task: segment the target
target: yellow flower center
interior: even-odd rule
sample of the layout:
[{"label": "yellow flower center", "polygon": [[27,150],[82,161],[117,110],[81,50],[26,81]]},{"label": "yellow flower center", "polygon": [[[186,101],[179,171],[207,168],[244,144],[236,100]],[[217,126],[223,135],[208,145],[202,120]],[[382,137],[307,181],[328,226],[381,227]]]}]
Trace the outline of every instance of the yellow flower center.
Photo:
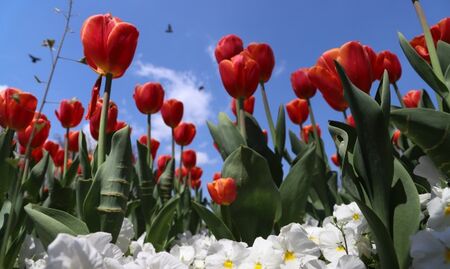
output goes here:
[{"label": "yellow flower center", "polygon": [[337,248],[336,246],[336,251],[341,251],[339,252],[344,251],[345,251],[345,247],[341,245],[340,244]]},{"label": "yellow flower center", "polygon": [[358,213],[354,213],[352,218],[353,218],[354,221],[358,221],[360,219],[360,215]]},{"label": "yellow flower center", "polygon": [[286,251],[284,255],[284,261],[290,261],[295,259],[296,258],[294,253],[290,251]]},{"label": "yellow flower center", "polygon": [[230,260],[226,260],[224,263],[224,268],[229,269],[233,268],[233,262]]},{"label": "yellow flower center", "polygon": [[444,208],[444,212],[445,216],[449,216],[450,214],[450,204],[446,204],[448,205]]},{"label": "yellow flower center", "polygon": [[448,248],[447,248],[444,255],[445,255],[445,263],[448,264],[450,263],[450,249]]},{"label": "yellow flower center", "polygon": [[256,263],[254,269],[262,269],[263,268],[261,264],[262,263],[257,262],[259,263]]}]

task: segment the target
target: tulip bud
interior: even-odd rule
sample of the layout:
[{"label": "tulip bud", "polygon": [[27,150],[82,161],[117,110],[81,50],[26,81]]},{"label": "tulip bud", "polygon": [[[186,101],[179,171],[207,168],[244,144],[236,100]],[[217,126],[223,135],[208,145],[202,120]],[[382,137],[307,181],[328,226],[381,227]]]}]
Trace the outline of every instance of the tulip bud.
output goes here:
[{"label": "tulip bud", "polygon": [[230,96],[236,99],[242,98],[246,99],[253,95],[257,88],[259,81],[259,67],[256,61],[255,61],[245,54],[241,53],[231,58],[231,60],[225,60],[221,61],[219,65],[219,69],[223,85],[227,91]]},{"label": "tulip bud", "polygon": [[112,74],[114,78],[121,77],[132,62],[137,44],[139,33],[137,29],[132,24],[124,22],[119,19],[108,14],[100,15],[90,16],[84,23],[81,30],[81,39],[87,64],[97,73],[103,75]]},{"label": "tulip bud", "polygon": [[[255,98],[256,97],[252,96],[244,100],[243,108],[245,112],[250,113],[248,114],[253,114],[254,110]],[[236,107],[236,99],[232,98],[231,104],[231,108],[232,112],[235,116],[237,116]]]},{"label": "tulip bud", "polygon": [[79,148],[79,142],[78,144],[79,136],[79,131],[70,131],[68,137],[68,150],[72,152],[78,152]]},{"label": "tulip bud", "polygon": [[64,164],[64,149],[61,148],[60,147],[54,156],[51,156],[54,163],[55,167],[62,167]]},{"label": "tulip bud", "polygon": [[407,108],[417,108],[419,105],[421,100],[422,92],[421,90],[411,90],[403,96],[403,102]]},{"label": "tulip bud", "polygon": [[159,171],[163,172],[165,169],[168,163],[172,158],[171,155],[160,155],[157,161],[157,167]]},{"label": "tulip bud", "polygon": [[191,188],[194,189],[199,189],[201,185],[201,179],[199,178],[197,179],[191,179],[190,184],[191,182]]},{"label": "tulip bud", "polygon": [[395,146],[399,147],[399,139],[401,135],[401,134],[400,130],[395,130],[392,137],[392,142]]},{"label": "tulip bud", "polygon": [[32,120],[34,116],[37,103],[37,99],[32,94],[24,92],[18,89],[14,88],[6,88],[0,92],[0,125],[5,128],[9,128],[16,131],[20,131],[24,129],[29,125]]},{"label": "tulip bud", "polygon": [[203,173],[203,172],[202,168],[198,167],[199,166],[195,166],[193,167],[189,170],[191,179],[200,179]]},{"label": "tulip bud", "polygon": [[334,165],[339,167],[340,165],[340,156],[337,154],[333,154],[331,157],[331,159]]},{"label": "tulip bud", "polygon": [[347,124],[355,128],[356,128],[356,123],[355,125],[354,117],[352,115],[348,115],[350,116],[347,116],[346,120]]},{"label": "tulip bud", "polygon": [[213,175],[213,181],[215,181],[219,179],[220,177],[221,179],[221,172],[215,172]]},{"label": "tulip bud", "polygon": [[266,145],[268,142],[268,135],[267,130],[263,129],[262,132],[263,135],[264,137]]},{"label": "tulip bud", "polygon": [[164,92],[163,88],[160,83],[149,82],[142,85],[137,85],[134,92],[133,97],[135,101],[137,107],[140,112],[144,114],[152,114],[156,113],[160,110],[163,103],[164,96]]},{"label": "tulip bud", "polygon": [[65,99],[60,102],[59,110],[55,110],[55,112],[56,116],[61,123],[61,125],[65,128],[72,128],[77,126],[81,121],[84,113],[84,109],[81,103],[81,102],[76,99],[67,100]]},{"label": "tulip bud", "polygon": [[215,49],[215,57],[217,61],[219,64],[222,60],[229,59],[238,54],[243,50],[243,43],[241,39],[236,35],[232,34],[224,36],[220,39]]},{"label": "tulip bud", "polygon": [[196,152],[193,150],[189,149],[182,152],[182,160],[183,166],[189,169],[193,168],[196,164]]},{"label": "tulip bud", "polygon": [[311,81],[308,75],[310,69],[306,68],[300,68],[291,74],[290,81],[291,79],[291,85],[297,97],[301,99],[308,99],[312,98],[315,94],[317,89],[316,87]]},{"label": "tulip bud", "polygon": [[183,182],[184,178],[186,178],[188,174],[188,171],[186,167],[182,167],[180,171],[180,168],[177,168],[175,171],[175,177],[178,178],[179,178],[180,182]]},{"label": "tulip bud", "polygon": [[[115,125],[113,133],[114,132],[116,132],[122,129],[123,128],[127,127],[129,125],[124,121],[117,121]],[[130,133],[132,132],[132,128],[130,128]]]},{"label": "tulip bud", "polygon": [[50,131],[51,123],[44,114],[40,114],[36,111],[35,117],[28,126],[23,130],[18,133],[18,138],[19,142],[22,146],[26,147],[30,138],[33,126],[37,126],[35,128],[34,136],[30,144],[31,148],[36,148],[42,146],[48,137]]},{"label": "tulip bud", "polygon": [[[438,41],[441,40],[447,43],[450,43],[450,18],[448,17],[439,22],[438,24],[431,26],[430,30],[434,45],[436,47]],[[426,43],[425,38],[423,34],[422,34],[410,40],[410,44],[423,59],[430,63],[430,57]]]},{"label": "tulip bud", "polygon": [[43,147],[51,156],[55,156],[60,147],[59,144],[56,143],[50,140],[48,140],[44,143]]},{"label": "tulip bud", "polygon": [[[152,138],[150,144],[151,149],[152,159],[155,159],[156,154],[158,149],[160,145],[160,142],[157,140]],[[143,145],[147,147],[148,139],[149,138],[145,135],[143,135],[139,138],[139,142]]]},{"label": "tulip bud", "polygon": [[183,103],[175,99],[169,99],[164,102],[161,109],[161,113],[163,120],[168,127],[174,128],[179,124],[182,118],[184,108]]},{"label": "tulip bud", "polygon": [[[309,143],[308,142],[310,135],[313,135],[314,137],[314,129],[313,125],[307,125],[303,127],[301,131],[301,136],[305,143]],[[321,130],[318,124],[317,126],[316,124],[318,136],[320,137],[321,135]]]},{"label": "tulip bud", "polygon": [[[96,107],[90,118],[90,123],[89,123],[91,135],[94,139],[98,140],[98,135],[100,123],[101,113],[103,103],[103,99],[99,99],[98,98]],[[106,133],[111,133],[115,131],[117,122],[118,110],[117,105],[112,101],[109,102],[108,116],[106,129]]]},{"label": "tulip bud", "polygon": [[182,122],[174,129],[174,139],[177,144],[182,146],[186,146],[190,144],[194,138],[196,134],[196,129],[195,124]]},{"label": "tulip bud", "polygon": [[309,115],[309,112],[308,103],[306,100],[297,98],[291,101],[287,104],[286,105],[286,109],[289,117],[291,121],[295,124],[300,125],[304,123],[307,119]]},{"label": "tulip bud", "polygon": [[386,70],[387,70],[390,83],[393,83],[399,80],[401,76],[402,71],[400,63],[398,58],[396,55],[389,51],[382,51],[377,55],[375,67],[374,71],[374,75],[376,79],[381,80],[385,69]]},{"label": "tulip bud", "polygon": [[[32,160],[36,163],[38,163],[43,157],[43,151],[42,147],[37,147],[39,148],[32,149],[30,156],[31,156]],[[26,152],[26,148],[23,146],[19,145],[19,150],[20,154],[25,154]]]},{"label": "tulip bud", "polygon": [[251,43],[244,51],[254,60],[258,63],[259,67],[259,78],[260,82],[266,82],[270,79],[275,63],[274,55],[272,49],[268,44],[262,43]]},{"label": "tulip bud", "polygon": [[237,187],[234,179],[230,178],[221,178],[207,184],[208,191],[212,199],[216,204],[221,205],[229,205],[234,202],[237,196]]}]

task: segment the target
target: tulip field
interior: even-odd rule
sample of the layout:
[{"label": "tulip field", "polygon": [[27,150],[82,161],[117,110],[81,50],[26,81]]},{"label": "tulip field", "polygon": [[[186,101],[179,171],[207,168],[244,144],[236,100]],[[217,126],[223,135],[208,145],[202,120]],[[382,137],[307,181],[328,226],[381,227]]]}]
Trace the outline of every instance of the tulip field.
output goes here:
[{"label": "tulip field", "polygon": [[[149,81],[136,85],[128,101],[136,107],[146,124],[143,130],[135,130],[125,121],[118,120],[119,104],[111,99],[133,61],[142,33],[134,24],[106,11],[86,17],[80,29],[70,29],[73,3],[67,0],[63,37],[57,41],[48,38],[42,45],[52,52],[52,64],[43,97],[11,85],[0,91],[0,269],[24,268],[35,269],[159,269],[182,268],[231,269],[364,269],[450,268],[450,16],[429,25],[420,2],[413,0],[411,6],[417,13],[421,28],[417,28],[416,37],[407,37],[400,32],[397,39],[407,62],[401,64],[398,55],[389,50],[376,51],[368,44],[350,40],[319,55],[314,65],[291,70],[290,80],[292,100],[286,104],[274,104],[265,85],[273,78],[276,61],[271,45],[263,42],[244,43],[239,35],[231,33],[223,36],[214,46],[215,70],[225,92],[232,98],[230,113],[222,113],[206,123],[211,138],[206,143],[220,155],[220,170],[210,179],[205,178],[193,145],[199,126],[185,119],[186,104],[176,98],[169,98],[162,81]],[[70,31],[77,32],[84,57],[76,63],[96,76],[91,85],[89,102],[84,103],[77,98],[58,100],[55,111],[56,120],[52,121],[42,112],[52,93],[52,81],[60,59],[65,37]],[[421,90],[411,90],[402,95],[397,82],[402,78],[402,66],[409,65],[428,88]],[[344,120],[317,123],[318,110],[310,102],[313,97],[322,100]],[[155,117],[161,117],[170,134],[169,144],[155,138]],[[336,150],[334,155],[327,156],[324,138],[332,139]],[[51,139],[54,125],[63,129],[61,141]],[[265,117],[255,117],[254,108],[260,105]],[[83,120],[89,123],[89,131],[77,129]],[[286,126],[289,121],[301,131],[293,132]],[[256,92],[262,96],[260,104],[255,102]],[[279,106],[276,114],[272,114],[270,106]],[[88,136],[95,140],[94,147],[89,146]],[[133,139],[131,133],[137,131],[139,139]],[[174,31],[170,24],[166,34]],[[34,63],[40,59],[30,55]]]}]

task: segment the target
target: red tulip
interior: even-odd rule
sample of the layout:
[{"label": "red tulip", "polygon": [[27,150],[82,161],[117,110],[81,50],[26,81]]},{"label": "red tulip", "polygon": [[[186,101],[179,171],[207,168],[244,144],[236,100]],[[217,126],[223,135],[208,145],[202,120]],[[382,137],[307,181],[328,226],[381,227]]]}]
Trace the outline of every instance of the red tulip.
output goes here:
[{"label": "red tulip", "polygon": [[172,158],[171,155],[160,155],[157,161],[157,167],[159,171],[163,172],[165,169],[168,163]]},{"label": "red tulip", "polygon": [[[438,41],[441,40],[447,43],[450,43],[450,17],[448,17],[443,19],[435,25],[431,26],[430,30],[435,47],[436,47]],[[424,35],[417,36],[410,41],[411,46],[415,49],[418,54],[427,61],[430,62],[430,58],[429,54]]]},{"label": "red tulip", "polygon": [[417,108],[419,105],[421,99],[422,91],[420,90],[411,90],[403,96],[403,102],[407,108]]},{"label": "red tulip", "polygon": [[238,54],[243,50],[243,43],[241,39],[236,35],[232,34],[224,36],[220,39],[215,49],[215,57],[217,61],[219,64],[222,60],[229,59]]},{"label": "red tulip", "polygon": [[30,144],[31,148],[37,148],[42,146],[48,137],[50,131],[51,123],[44,114],[40,114],[36,112],[35,117],[27,127],[23,130],[18,133],[18,138],[19,142],[22,146],[26,147],[31,135],[32,130],[35,125],[35,129],[34,136]]},{"label": "red tulip", "polygon": [[[116,132],[129,125],[124,121],[116,121],[115,127],[114,128],[114,132]],[[130,132],[132,132],[132,128],[130,128]]]},{"label": "red tulip", "polygon": [[183,166],[189,169],[193,168],[196,164],[196,152],[193,150],[189,149],[182,152],[182,160]]},{"label": "red tulip", "polygon": [[339,167],[340,165],[340,156],[337,154],[333,154],[331,157],[331,159],[334,165]]},{"label": "red tulip", "polygon": [[399,80],[401,76],[402,71],[400,63],[398,57],[393,53],[389,51],[381,51],[377,56],[374,71],[374,75],[376,79],[381,80],[385,69],[386,70],[387,70],[390,82],[391,83],[393,83]]},{"label": "red tulip", "polygon": [[[180,168],[177,168],[175,171],[175,177],[179,179],[181,183],[182,181],[183,183],[184,178],[186,178],[188,174],[188,172],[187,168],[183,167],[182,167],[180,171]],[[181,172],[181,176],[180,174]]]},{"label": "red tulip", "polygon": [[301,68],[292,73],[290,78],[292,87],[297,97],[301,99],[307,99],[311,98],[315,95],[317,88],[311,81],[308,74],[309,74],[309,69],[307,68]]},{"label": "red tulip", "polygon": [[268,142],[268,135],[267,130],[263,129],[262,132],[263,135],[264,137],[266,145]]},{"label": "red tulip", "polygon": [[79,150],[79,142],[78,144],[79,138],[79,131],[71,131],[70,133],[69,131],[68,142],[68,150],[72,152],[78,152]]},{"label": "red tulip", "polygon": [[291,121],[295,124],[300,125],[304,123],[307,119],[309,115],[309,112],[308,103],[306,100],[297,98],[291,101],[287,104],[286,105],[286,109],[289,117]]},{"label": "red tulip", "polygon": [[199,166],[195,166],[193,167],[189,170],[191,179],[200,179],[203,173],[203,172],[202,168],[198,167]]},{"label": "red tulip", "polygon": [[400,130],[395,130],[392,137],[392,143],[396,146],[398,147],[399,145],[398,141],[400,137],[401,133]]},{"label": "red tulip", "polygon": [[26,128],[30,123],[34,117],[35,111],[37,105],[37,101],[36,97],[29,93],[27,93],[15,88],[6,88],[0,92],[0,125],[5,128],[9,128],[16,131],[20,131]]},{"label": "red tulip", "polygon": [[254,60],[258,63],[259,67],[259,78],[260,82],[266,82],[270,79],[275,63],[274,55],[272,49],[268,44],[262,43],[251,43],[244,51]]},{"label": "red tulip", "polygon": [[163,88],[160,83],[149,82],[142,85],[137,85],[134,92],[133,97],[135,101],[137,107],[140,112],[144,114],[154,114],[158,112],[161,108],[163,103],[164,96],[164,92]]},{"label": "red tulip", "polygon": [[60,147],[60,145],[50,140],[48,140],[44,143],[43,147],[51,156],[55,156]]},{"label": "red tulip", "polygon": [[[30,155],[32,159],[35,163],[38,163],[43,157],[43,151],[42,147],[38,147],[34,149],[33,148]],[[20,145],[19,150],[20,154],[24,154],[26,153],[26,149],[25,147]]]},{"label": "red tulip", "polygon": [[174,139],[177,144],[182,146],[186,146],[190,144],[194,138],[196,134],[196,129],[195,124],[182,122],[174,129]]},{"label": "red tulip", "polygon": [[118,18],[109,14],[99,15],[90,16],[84,23],[81,30],[81,37],[87,64],[96,72],[101,75],[112,74],[114,78],[121,77],[132,62],[137,44],[139,33],[135,26],[129,23],[123,22]]},{"label": "red tulip", "polygon": [[373,81],[375,81],[377,79],[374,72],[375,72],[376,68],[377,70],[376,65],[377,57],[378,57],[375,51],[370,47],[366,45],[363,45],[365,51],[366,51],[369,61],[370,62],[373,74],[372,79],[373,77]]},{"label": "red tulip", "polygon": [[[152,144],[150,145],[151,149],[152,159],[155,159],[156,154],[158,149],[160,145],[160,142],[157,140],[152,138],[150,143]],[[145,135],[143,135],[139,138],[139,142],[143,145],[147,147],[148,139],[149,138]]]},{"label": "red tulip", "polygon": [[320,57],[315,66],[309,70],[308,75],[314,85],[318,88],[329,105],[335,110],[342,111],[346,109],[349,106],[344,98],[343,88],[334,63],[335,59],[342,65],[345,70],[347,75],[354,85],[363,91],[369,93],[373,81],[372,66],[367,48],[364,48],[359,42],[353,41],[345,44],[339,48],[332,49],[326,52]]},{"label": "red tulip", "polygon": [[54,163],[55,167],[62,167],[64,164],[64,149],[61,148],[60,147],[54,156],[52,156],[52,159]]},{"label": "red tulip", "polygon": [[[101,111],[103,100],[98,98],[96,107],[90,119],[90,129],[91,135],[94,139],[98,140],[98,135],[100,123]],[[118,114],[118,109],[116,104],[112,101],[109,102],[108,116],[106,129],[106,133],[111,133],[115,131],[116,131],[117,118]]]},{"label": "red tulip", "polygon": [[221,172],[215,172],[213,175],[213,181],[215,181],[219,179],[220,177],[221,179]]},{"label": "red tulip", "polygon": [[234,179],[230,178],[221,178],[219,179],[207,184],[207,187],[210,195],[212,199],[216,204],[223,205],[229,205],[234,202],[237,196],[237,186]]},{"label": "red tulip", "polygon": [[255,61],[245,54],[241,53],[231,58],[231,60],[225,60],[221,61],[219,65],[219,69],[223,84],[225,88],[230,96],[236,99],[241,98],[248,98],[253,95],[257,88],[259,81],[259,67],[256,61]]},{"label": "red tulip", "polygon": [[356,128],[356,123],[355,125],[354,117],[352,115],[348,115],[350,116],[347,116],[346,120],[347,124],[355,128]]},{"label": "red tulip", "polygon": [[197,179],[191,179],[190,184],[191,182],[191,188],[194,189],[199,189],[201,185],[201,179],[199,178]]},{"label": "red tulip", "polygon": [[175,128],[180,122],[182,118],[184,108],[183,103],[175,99],[169,99],[164,102],[161,109],[161,114],[164,121],[166,125],[172,128]]},{"label": "red tulip", "polygon": [[55,112],[56,116],[61,123],[61,125],[65,128],[72,128],[77,126],[81,121],[84,113],[84,109],[81,103],[81,102],[76,99],[67,100],[65,99],[60,102],[59,110],[55,110]]},{"label": "red tulip", "polygon": [[[248,114],[253,114],[254,110],[255,98],[254,96],[250,96],[250,97],[244,100],[243,108],[245,112],[250,113]],[[236,107],[236,99],[232,98],[231,104],[231,108],[232,112],[235,116],[237,116]]]},{"label": "red tulip", "polygon": [[[306,142],[304,143],[308,143],[309,138],[310,134],[314,135],[314,130],[313,125],[307,125],[302,128],[301,133],[302,139]],[[320,137],[321,135],[321,130],[318,124],[317,126],[316,124],[318,136]]]}]

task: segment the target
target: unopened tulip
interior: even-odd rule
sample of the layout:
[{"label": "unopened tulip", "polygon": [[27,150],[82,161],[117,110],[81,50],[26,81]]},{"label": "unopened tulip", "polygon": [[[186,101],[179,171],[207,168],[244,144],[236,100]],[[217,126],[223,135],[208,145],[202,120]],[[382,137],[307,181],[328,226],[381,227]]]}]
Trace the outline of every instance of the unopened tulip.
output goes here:
[{"label": "unopened tulip", "polygon": [[84,112],[84,108],[79,100],[75,99],[67,100],[65,99],[60,102],[59,110],[55,110],[56,117],[57,117],[61,124],[63,128],[72,128],[77,126],[81,121],[83,117]]},{"label": "unopened tulip", "polygon": [[41,147],[47,139],[49,135],[51,124],[45,115],[36,113],[34,118],[28,126],[23,130],[18,133],[18,138],[19,142],[22,146],[26,147],[30,138],[32,131],[34,125],[35,127],[35,132],[30,144],[31,148]]},{"label": "unopened tulip", "polygon": [[159,171],[163,172],[165,169],[168,163],[172,158],[171,155],[160,155],[157,161],[157,167]]},{"label": "unopened tulip", "polygon": [[300,125],[304,123],[307,119],[309,115],[308,103],[306,100],[297,98],[288,103],[287,105],[286,103],[286,109],[289,117],[291,121],[295,124]]},{"label": "unopened tulip", "polygon": [[313,84],[308,75],[309,73],[309,69],[307,68],[300,68],[291,74],[290,81],[291,81],[291,85],[297,97],[303,99],[307,99],[312,98],[315,94],[317,90],[317,87]]},{"label": "unopened tulip", "polygon": [[348,115],[350,116],[347,116],[346,120],[347,124],[355,128],[356,128],[356,123],[355,125],[354,117],[352,115]]},{"label": "unopened tulip", "polygon": [[268,44],[264,43],[252,43],[243,51],[246,53],[254,60],[258,63],[259,67],[259,78],[260,82],[266,82],[270,79],[275,63],[274,54],[271,48]]},{"label": "unopened tulip", "polygon": [[221,179],[221,172],[215,172],[213,175],[213,181],[218,180],[220,177]]},{"label": "unopened tulip", "polygon": [[231,58],[231,60],[225,60],[221,61],[219,65],[219,69],[223,85],[227,91],[230,96],[236,99],[242,98],[246,99],[253,95],[257,88],[259,81],[259,67],[256,61],[251,58],[245,53],[241,53]]},{"label": "unopened tulip", "polygon": [[[36,163],[40,161],[43,157],[43,148],[41,147],[37,147],[39,148],[32,149],[30,156],[31,156],[32,160]],[[26,148],[23,146],[19,145],[19,150],[20,154],[25,154],[26,152]]]},{"label": "unopened tulip", "polygon": [[221,205],[229,205],[234,202],[237,196],[237,186],[235,180],[231,178],[221,178],[207,184],[208,191],[212,199],[216,204]]},{"label": "unopened tulip", "polygon": [[367,49],[362,46],[359,42],[351,41],[338,48],[332,49],[327,51],[320,57],[315,66],[310,69],[308,73],[308,76],[312,82],[321,92],[324,98],[331,107],[338,111],[343,111],[349,106],[344,97],[343,87],[336,69],[334,61],[338,61],[344,69],[347,75],[354,85],[363,91],[369,93],[374,78],[372,70],[372,64]]},{"label": "unopened tulip", "polygon": [[[309,137],[311,134],[314,135],[314,129],[313,125],[307,125],[302,128],[301,133],[302,139],[306,142],[304,143],[308,143]],[[321,135],[321,130],[318,124],[317,126],[316,124],[318,136],[320,137]]]},{"label": "unopened tulip", "polygon": [[134,92],[133,97],[135,101],[137,107],[140,112],[144,114],[152,114],[156,113],[161,109],[163,102],[164,96],[164,92],[163,88],[160,83],[150,82],[141,85],[137,85]]},{"label": "unopened tulip", "polygon": [[32,120],[34,116],[37,104],[37,100],[36,97],[29,93],[27,93],[15,88],[6,88],[0,92],[0,125],[4,128],[8,128],[12,129],[16,131],[20,131],[24,129],[29,125]]},{"label": "unopened tulip", "polygon": [[81,39],[87,64],[97,73],[103,75],[112,74],[113,78],[117,78],[122,76],[131,63],[136,49],[139,33],[135,26],[109,14],[100,14],[89,17],[84,23],[81,30]]},{"label": "unopened tulip", "polygon": [[[255,98],[256,97],[252,96],[244,100],[243,107],[244,111],[250,114],[253,114],[254,110]],[[235,116],[237,116],[236,107],[236,99],[232,98],[231,104],[231,108],[232,112]]]},{"label": "unopened tulip", "polygon": [[[90,131],[93,138],[97,140],[98,139],[98,135],[100,123],[101,112],[103,101],[102,99],[98,99],[96,107],[90,119]],[[109,104],[108,115],[106,129],[106,133],[111,133],[115,131],[116,131],[117,118],[118,114],[118,109],[116,104],[112,101],[110,101]]]},{"label": "unopened tulip", "polygon": [[60,145],[50,140],[48,140],[44,143],[43,148],[52,156],[56,155],[56,154],[60,147]]},{"label": "unopened tulip", "polygon": [[267,130],[263,129],[262,132],[263,135],[264,137],[266,145],[268,142],[268,135]]},{"label": "unopened tulip", "polygon": [[174,129],[174,139],[177,144],[181,146],[186,146],[190,144],[193,140],[196,134],[196,129],[195,124],[182,122]]},{"label": "unopened tulip", "polygon": [[[152,159],[155,159],[156,154],[158,149],[159,149],[160,143],[159,141],[153,138],[152,138],[150,144],[151,149]],[[143,135],[139,138],[139,142],[143,145],[147,147],[148,139],[149,138],[145,135]]]},{"label": "unopened tulip", "polygon": [[334,153],[331,157],[331,159],[334,165],[339,167],[340,165],[340,159],[339,155],[335,154]]},{"label": "unopened tulip", "polygon": [[389,51],[382,51],[377,55],[374,72],[374,75],[376,79],[381,80],[385,69],[386,70],[387,70],[390,83],[394,83],[400,79],[402,73],[402,69],[398,57],[393,53]]},{"label": "unopened tulip", "polygon": [[180,123],[183,115],[183,112],[184,108],[183,103],[175,99],[169,99],[164,102],[161,109],[161,113],[163,120],[168,127],[174,128]]},{"label": "unopened tulip", "polygon": [[197,156],[196,158],[196,153],[194,150],[188,149],[189,150],[184,150],[182,154],[182,160],[183,166],[189,169],[193,168],[196,164]]},{"label": "unopened tulip", "polygon": [[182,167],[181,169],[179,168],[178,167],[175,171],[175,177],[179,179],[181,183],[182,181],[183,183],[183,179],[187,177],[188,173],[188,171],[186,167]]},{"label": "unopened tulip", "polygon": [[60,147],[54,156],[51,156],[55,166],[58,167],[62,167],[64,164],[64,149],[61,148]]},{"label": "unopened tulip", "polygon": [[190,177],[193,179],[197,179],[201,178],[201,177],[203,174],[203,169],[197,166],[192,167],[189,171],[190,175]]},{"label": "unopened tulip", "polygon": [[422,93],[422,91],[420,90],[411,90],[403,96],[403,102],[407,108],[417,108],[419,105],[421,99]]},{"label": "unopened tulip", "polygon": [[220,39],[215,49],[215,57],[217,61],[219,64],[222,60],[229,59],[238,54],[243,50],[243,43],[241,39],[236,35],[232,34],[224,36]]},{"label": "unopened tulip", "polygon": [[191,188],[195,190],[200,188],[201,184],[201,179],[199,178],[197,179],[191,179],[190,184],[191,182]]},{"label": "unopened tulip", "polygon": [[395,130],[392,137],[392,142],[394,145],[398,147],[399,145],[399,139],[401,134],[400,130]]},{"label": "unopened tulip", "polygon": [[[116,132],[126,127],[127,126],[129,125],[124,121],[116,121],[115,127],[114,128],[114,132]],[[132,132],[132,128],[130,128],[130,132]]]},{"label": "unopened tulip", "polygon": [[[450,43],[450,17],[448,17],[443,19],[438,23],[430,28],[431,33],[434,44],[435,47],[440,39],[441,40],[447,43]],[[414,48],[419,55],[427,61],[430,62],[430,58],[429,54],[424,35],[417,36],[410,41],[410,45]]]},{"label": "unopened tulip", "polygon": [[78,152],[79,148],[79,131],[70,131],[68,137],[68,150],[72,152]]}]

